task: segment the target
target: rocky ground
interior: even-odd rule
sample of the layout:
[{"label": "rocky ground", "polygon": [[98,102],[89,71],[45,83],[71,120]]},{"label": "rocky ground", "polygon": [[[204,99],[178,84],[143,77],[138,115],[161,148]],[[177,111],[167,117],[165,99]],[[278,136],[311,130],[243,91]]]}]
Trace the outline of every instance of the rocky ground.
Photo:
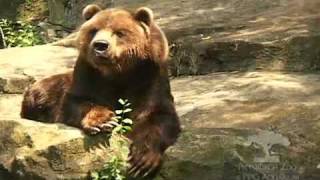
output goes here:
[{"label": "rocky ground", "polygon": [[239,164],[250,166],[255,163],[276,163],[290,164],[296,168],[293,173],[301,179],[320,179],[320,159],[318,155],[319,150],[320,120],[318,111],[320,107],[319,101],[320,79],[320,74],[305,74],[273,72],[237,72],[233,73],[215,73],[204,76],[177,78],[171,81],[177,106],[184,130],[178,143],[168,153],[170,161],[166,164],[167,169],[163,171],[163,179],[209,179],[233,179],[246,173],[256,175],[265,173],[262,169],[253,172],[239,171]]},{"label": "rocky ground", "polygon": [[[320,177],[320,159],[318,155],[320,148],[319,133],[320,123],[320,117],[317,112],[320,107],[320,74],[316,73],[264,72],[229,72],[213,73],[202,76],[192,76],[173,78],[171,82],[177,108],[183,127],[183,132],[177,144],[168,150],[166,163],[158,178],[160,180],[168,179],[187,180],[197,179],[206,180],[233,179],[239,176],[263,173],[267,174],[264,169],[251,168],[255,163],[274,167],[290,165],[290,169],[270,173],[273,174],[290,172],[292,176],[313,180]],[[8,169],[13,173],[36,178],[51,176],[57,178],[71,178],[85,176],[87,171],[95,167],[99,167],[108,156],[108,151],[99,145],[104,143],[100,137],[90,138],[85,136],[76,129],[60,125],[52,125],[19,119],[19,113],[23,89],[34,80],[55,73],[67,71],[72,67],[72,63],[77,52],[71,49],[49,46],[40,46],[29,48],[19,48],[0,51],[0,67],[6,67],[2,72],[0,103],[0,162],[2,169]],[[70,62],[61,61],[66,57],[70,57]],[[250,171],[238,167],[251,167]],[[19,58],[11,58],[16,54],[20,54]],[[29,60],[31,53],[33,58]]]},{"label": "rocky ground", "polygon": [[[206,74],[218,71],[276,70],[299,71],[316,71],[320,69],[319,58],[320,47],[319,42],[320,3],[316,0],[200,0],[196,1],[188,0],[137,0],[133,1],[123,0],[83,0],[79,1],[73,0],[68,1],[62,0],[48,0],[48,13],[44,13],[42,18],[37,18],[38,14],[34,14],[35,19],[40,19],[42,29],[48,37],[47,41],[50,42],[58,36],[65,36],[66,32],[76,31],[76,27],[83,22],[81,15],[82,8],[88,3],[97,3],[105,7],[117,7],[133,9],[143,6],[151,7],[155,14],[156,21],[163,29],[167,35],[172,48],[172,56],[171,71],[173,76]],[[9,18],[19,12],[19,3],[0,2],[0,16]]]},{"label": "rocky ground", "polygon": [[320,15],[318,9],[320,5],[319,1],[313,0],[218,0],[202,0],[198,1],[180,0],[176,1],[166,0],[159,1],[155,0],[147,0],[133,1],[119,0],[114,3],[116,7],[124,7],[135,8],[141,6],[147,6],[153,9],[155,13],[156,20],[167,34],[172,47],[172,65],[171,70],[173,75],[202,74],[219,71],[275,70],[304,71],[319,70],[319,25]]},{"label": "rocky ground", "polygon": [[[244,71],[267,70],[304,71],[316,71],[320,69],[319,60],[320,45],[319,42],[319,23],[320,15],[319,11],[320,3],[316,0],[232,0],[201,0],[197,1],[185,0],[179,0],[175,1],[167,0],[142,0],[136,1],[119,0],[111,2],[109,6],[114,7],[133,9],[143,6],[149,7],[154,10],[156,22],[161,26],[168,37],[171,47],[171,72],[173,76],[186,75],[201,75],[219,71]],[[83,22],[78,18],[77,23]]]}]

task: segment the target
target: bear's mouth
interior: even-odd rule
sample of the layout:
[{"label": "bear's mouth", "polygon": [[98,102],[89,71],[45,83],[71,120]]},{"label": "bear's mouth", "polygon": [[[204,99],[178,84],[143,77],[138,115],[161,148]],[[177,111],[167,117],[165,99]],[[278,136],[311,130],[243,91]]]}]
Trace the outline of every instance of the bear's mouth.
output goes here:
[{"label": "bear's mouth", "polygon": [[103,53],[99,53],[95,52],[95,57],[96,55],[95,62],[96,64],[103,65],[114,65],[116,64],[110,57]]},{"label": "bear's mouth", "polygon": [[108,59],[108,56],[104,53],[106,52],[102,52],[94,51],[96,57],[101,58]]}]

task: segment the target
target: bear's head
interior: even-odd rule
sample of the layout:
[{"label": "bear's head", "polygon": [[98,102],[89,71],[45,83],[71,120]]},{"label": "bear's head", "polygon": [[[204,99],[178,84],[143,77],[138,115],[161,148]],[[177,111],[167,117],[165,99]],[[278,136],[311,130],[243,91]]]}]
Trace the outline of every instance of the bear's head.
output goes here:
[{"label": "bear's head", "polygon": [[143,7],[138,9],[134,12],[130,12],[122,9],[108,9],[102,10],[98,5],[89,5],[84,8],[82,15],[86,21],[80,28],[78,36],[78,47],[80,52],[80,56],[91,64],[95,68],[106,74],[116,71],[120,72],[133,66],[141,61],[148,60],[159,62],[163,62],[167,59],[168,53],[168,44],[165,36],[160,29],[154,22],[153,13],[149,8]]}]

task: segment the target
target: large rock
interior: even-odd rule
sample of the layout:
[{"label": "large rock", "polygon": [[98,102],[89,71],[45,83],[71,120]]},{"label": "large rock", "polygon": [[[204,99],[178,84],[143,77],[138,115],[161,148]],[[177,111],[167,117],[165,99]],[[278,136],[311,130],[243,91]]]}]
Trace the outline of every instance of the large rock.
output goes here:
[{"label": "large rock", "polygon": [[318,70],[320,66],[318,52],[320,51],[318,22],[320,15],[318,10],[320,6],[320,2],[316,0],[267,0],[200,0],[196,1],[186,0],[175,1],[167,0],[143,0],[137,1],[119,0],[114,3],[116,7],[136,8],[142,6],[147,6],[152,8],[155,13],[156,20],[165,31],[171,44],[172,50],[172,62],[171,70],[173,75],[202,74],[219,71],[271,70],[302,71]]},{"label": "large rock", "polygon": [[28,85],[38,79],[47,76],[72,70],[74,63],[78,53],[75,49],[71,48],[67,48],[56,46],[45,45],[43,46],[32,47],[24,48],[12,48],[0,50],[0,92],[9,93],[22,93],[27,86]]},{"label": "large rock", "polygon": [[[143,6],[148,6],[154,10],[156,22],[161,26],[167,35],[171,46],[171,74],[176,76],[183,75],[207,74],[212,72],[223,71],[273,70],[296,71],[310,71],[319,70],[320,66],[318,52],[320,51],[318,22],[320,17],[319,9],[320,5],[319,1],[315,0],[258,0],[196,0],[198,1],[184,0],[175,1],[169,0],[141,0],[137,1],[121,0],[113,1],[113,6],[117,7],[133,9]],[[81,14],[80,8],[76,13]]]},{"label": "large rock", "polygon": [[49,14],[49,22],[54,24],[58,24],[68,29],[72,29],[76,28],[76,26],[83,22],[83,17],[82,19],[81,13],[84,7],[89,4],[93,3],[98,4],[102,7],[108,7],[112,4],[113,0],[70,0],[66,2],[65,0],[48,0]]},{"label": "large rock", "polygon": [[203,76],[179,78],[171,80],[177,107],[183,126],[183,132],[177,144],[168,151],[168,158],[158,180],[174,179],[181,180],[197,179],[206,180],[216,180],[225,179],[230,180],[251,178],[280,179],[295,179],[314,180],[320,178],[320,159],[319,155],[320,149],[320,122],[318,110],[319,106],[320,74],[299,74],[272,72],[251,72],[247,73],[217,73]]},{"label": "large rock", "polygon": [[[320,105],[320,74],[299,74],[272,72],[253,72],[239,73],[216,73],[204,76],[177,78],[171,81],[178,112],[181,118],[183,132],[177,143],[167,151],[167,157],[164,166],[157,179],[162,180],[172,179],[181,180],[197,179],[202,180],[214,180],[227,179],[233,180],[239,177],[249,176],[254,177],[259,175],[270,176],[283,176],[311,180],[320,179],[320,159],[318,155],[320,151],[320,143],[319,138],[320,122],[318,112]],[[109,151],[97,144],[102,143],[107,139],[99,137],[86,137],[79,130],[59,124],[46,124],[20,119],[18,114],[21,101],[21,95],[3,94],[0,99],[0,133],[0,172],[7,176],[14,175],[27,179],[40,178],[73,178],[78,179],[85,176],[88,171],[99,168],[108,157]]]},{"label": "large rock", "polygon": [[[318,112],[320,99],[320,75],[316,73],[310,74],[271,72],[235,72],[231,73],[215,73],[204,76],[174,78],[171,82],[178,112],[181,118],[183,132],[177,144],[168,150],[168,157],[158,179],[190,179],[212,180],[224,178],[234,179],[238,176],[253,176],[259,173],[272,175],[289,173],[293,176],[311,180],[320,178],[319,174],[320,160],[318,155],[320,150],[319,132],[320,124]],[[27,179],[38,178],[76,178],[84,177],[88,171],[100,167],[108,157],[108,151],[95,144],[103,143],[106,139],[102,137],[86,137],[77,129],[58,124],[46,124],[25,120],[19,118],[20,106],[22,98],[21,91],[29,84],[36,80],[48,75],[71,70],[78,51],[72,49],[50,46],[37,46],[37,47],[0,50],[1,78],[0,89],[13,89],[0,94],[0,179],[6,179],[13,175]],[[10,77],[21,77],[20,81],[14,81]],[[268,166],[276,170],[271,172],[267,171]],[[96,148],[90,151],[91,144]],[[27,77],[32,80],[22,81]]]},{"label": "large rock", "polygon": [[0,123],[0,129],[2,133],[0,135],[0,158],[1,166],[9,171],[11,176],[21,179],[84,179],[87,177],[89,170],[94,170],[98,167],[102,167],[106,160],[110,158],[110,151],[105,148],[107,141],[106,137],[102,138],[95,137],[93,138],[84,136],[79,130],[69,127],[57,124],[47,125],[26,120],[18,119],[1,118]]},{"label": "large rock", "polygon": [[16,178],[21,179],[85,179],[89,172],[101,167],[110,157],[110,150],[106,149],[107,137],[103,136],[92,137],[88,137],[83,134],[77,129],[59,124],[45,124],[19,118],[20,107],[22,100],[22,95],[7,95],[0,95],[0,172],[0,179]]}]

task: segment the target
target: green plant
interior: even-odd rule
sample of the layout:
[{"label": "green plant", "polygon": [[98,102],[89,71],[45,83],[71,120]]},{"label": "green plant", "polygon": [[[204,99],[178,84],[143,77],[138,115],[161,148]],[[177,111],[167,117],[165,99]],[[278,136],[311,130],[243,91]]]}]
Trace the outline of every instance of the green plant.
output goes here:
[{"label": "green plant", "polygon": [[25,0],[25,4],[28,6],[31,6],[33,2],[33,0]]},{"label": "green plant", "polygon": [[113,130],[114,132],[122,134],[126,133],[132,130],[131,125],[132,127],[133,122],[132,120],[128,118],[127,114],[131,112],[132,110],[130,107],[131,103],[128,102],[128,100],[119,99],[118,103],[119,101],[120,105],[121,103],[122,109],[118,110],[115,111],[116,115],[113,119],[114,122],[116,126]]},{"label": "green plant", "polygon": [[5,19],[0,19],[0,27],[2,28],[4,36],[4,40],[8,48],[9,47],[20,47],[31,46],[35,45],[42,44],[44,43],[36,26],[21,21],[17,21],[15,22]]},{"label": "green plant", "polygon": [[116,157],[112,157],[112,158],[109,162],[104,165],[103,169],[98,172],[93,172],[91,175],[92,179],[95,180],[124,180],[125,178],[125,177],[122,172],[124,170],[122,170],[124,166],[124,162],[120,159]]},{"label": "green plant", "polygon": [[126,180],[126,171],[129,165],[127,161],[128,156],[129,152],[130,141],[123,135],[132,130],[132,124],[133,124],[132,120],[128,118],[128,113],[132,111],[130,107],[131,104],[127,100],[119,99],[118,103],[119,102],[122,107],[121,109],[115,111],[116,115],[113,119],[113,123],[114,127],[111,133],[110,140],[109,138],[110,149],[112,153],[111,158],[108,162],[107,161],[101,170],[90,173],[93,180]]}]

